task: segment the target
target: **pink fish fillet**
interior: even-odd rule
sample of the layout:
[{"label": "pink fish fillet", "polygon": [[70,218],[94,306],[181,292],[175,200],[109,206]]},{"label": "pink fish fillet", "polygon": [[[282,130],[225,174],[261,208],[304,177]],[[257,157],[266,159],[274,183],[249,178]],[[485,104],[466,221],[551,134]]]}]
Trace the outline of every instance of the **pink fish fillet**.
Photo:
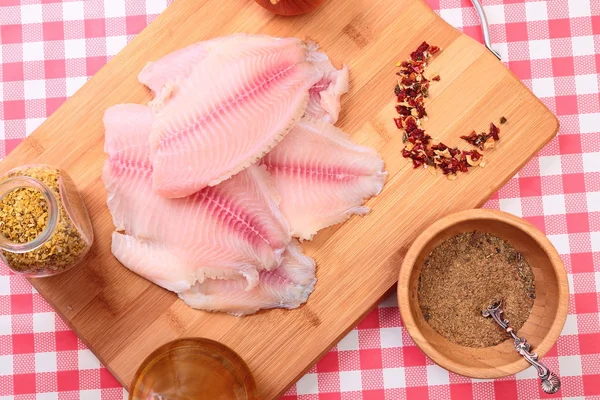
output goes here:
[{"label": "pink fish fillet", "polygon": [[148,62],[138,75],[138,80],[149,88],[156,96],[166,87],[174,87],[179,85],[192,74],[193,70],[205,59],[208,54],[215,53],[223,60],[234,57],[238,57],[249,54],[261,47],[270,46],[275,38],[271,36],[258,34],[247,34],[241,33],[216,38],[195,43],[184,48],[179,49],[165,55],[156,61]]},{"label": "pink fish fillet", "polygon": [[288,223],[279,211],[272,181],[264,167],[252,166],[220,185],[208,188],[185,198],[169,199],[157,195],[152,188],[152,166],[149,160],[148,137],[152,123],[152,113],[147,106],[129,104],[115,106],[107,110],[104,117],[105,130],[105,150],[108,155],[102,177],[108,192],[107,203],[117,230],[113,235],[112,253],[129,269],[165,288],[179,293],[188,289],[197,281],[201,282],[208,278],[246,278],[241,280],[248,289],[257,286],[259,271],[277,268],[290,238]]},{"label": "pink fish fillet", "polygon": [[281,196],[280,208],[290,224],[293,236],[303,239],[309,240],[321,229],[342,222],[354,214],[364,215],[369,212],[369,208],[362,205],[366,199],[380,193],[388,173],[383,171],[384,162],[374,149],[357,145],[342,131],[330,124],[306,116],[294,127],[284,140],[263,158],[262,162],[274,178],[276,186]]},{"label": "pink fish fillet", "polygon": [[153,167],[153,189],[162,196],[172,198],[183,197],[209,186],[214,186],[254,163],[280,141],[304,113],[308,99],[308,89],[321,79],[323,73],[306,61],[308,51],[304,43],[294,38],[263,38],[268,44],[242,51],[244,41],[238,40],[239,54],[232,56],[232,51],[215,46],[191,72],[188,77],[156,99],[153,108],[155,112],[150,139],[151,159]]},{"label": "pink fish fillet", "polygon": [[[218,51],[221,57],[238,57],[243,52],[249,53],[261,46],[268,46],[273,37],[265,35],[234,34],[230,36],[217,38],[196,43],[181,49],[172,52],[153,62],[149,62],[138,75],[138,80],[152,90],[159,98],[151,104],[159,105],[168,98],[181,82],[190,76],[195,68],[212,52]],[[317,67],[323,74],[322,78],[309,89],[309,99],[305,113],[310,116],[331,123],[337,122],[341,106],[340,101],[341,96],[349,91],[349,72],[346,64],[339,71],[334,67],[326,54],[318,51],[319,46],[314,42],[307,42],[308,53],[307,60]]]},{"label": "pink fish fillet", "polygon": [[178,295],[184,302],[192,307],[210,311],[220,311],[239,316],[255,313],[260,309],[279,308],[296,308],[305,302],[312,291],[316,282],[315,273],[315,264],[313,259],[303,254],[298,244],[292,241],[284,254],[281,266],[272,271],[260,271],[260,283],[252,290],[245,290],[244,284],[239,280],[208,279],[201,283],[197,283],[190,289]]},{"label": "pink fish fillet", "polygon": [[340,100],[342,95],[348,92],[349,88],[349,71],[346,64],[339,71],[334,67],[326,54],[322,52],[317,51],[318,45],[313,42],[308,42],[309,53],[308,60],[314,65],[323,73],[323,77],[309,91],[310,95],[308,104],[306,110],[306,115],[333,124],[337,122],[341,108]]},{"label": "pink fish fillet", "polygon": [[161,92],[164,87],[170,84],[174,84],[180,79],[187,78],[195,66],[205,58],[208,53],[208,49],[205,42],[199,42],[192,45],[172,52],[153,62],[149,62],[138,75],[138,80],[145,85],[150,88],[155,95]]}]

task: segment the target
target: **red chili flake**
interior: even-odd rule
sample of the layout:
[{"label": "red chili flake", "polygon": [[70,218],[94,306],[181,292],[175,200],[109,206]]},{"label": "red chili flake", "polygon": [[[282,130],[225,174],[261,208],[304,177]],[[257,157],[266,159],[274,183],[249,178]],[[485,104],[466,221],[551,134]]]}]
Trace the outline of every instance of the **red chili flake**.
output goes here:
[{"label": "red chili flake", "polygon": [[476,161],[480,159],[480,158],[484,156],[476,150],[471,150],[473,151],[466,151],[462,154],[469,155],[472,157],[473,161]]},{"label": "red chili flake", "polygon": [[411,114],[411,109],[405,106],[399,105],[397,107],[396,105],[396,110],[400,116],[410,116]]},{"label": "red chili flake", "polygon": [[405,86],[410,86],[414,83],[413,82],[409,77],[403,77],[401,81],[401,83]]},{"label": "red chili flake", "polygon": [[461,136],[461,138],[474,146],[481,148],[479,149],[483,149],[483,143],[485,142],[486,138],[486,134],[477,134],[474,130],[472,133],[467,136]]},{"label": "red chili flake", "polygon": [[[405,147],[402,152],[403,157],[411,159],[414,167],[431,166],[435,168],[439,166],[447,173],[454,173],[461,168],[458,161],[451,162],[445,157],[454,158],[460,154],[460,150],[447,148],[444,144],[431,145],[432,138],[421,127],[421,121],[428,117],[423,100],[429,96],[429,89],[430,81],[423,74],[432,55],[440,51],[439,47],[423,42],[410,56],[408,60],[395,64],[401,69],[396,73],[399,77],[394,93],[397,98],[396,110],[399,116],[393,119],[397,127],[403,131],[403,140]],[[443,157],[435,151],[444,152]],[[439,80],[439,74],[434,79]]]},{"label": "red chili flake", "polygon": [[435,76],[430,80],[435,81],[440,81],[441,79],[440,75],[439,74]]},{"label": "red chili flake", "polygon": [[500,129],[492,123],[490,125],[490,133],[483,133],[477,134],[474,130],[470,135],[466,136],[461,136],[461,140],[462,139],[475,146],[482,150],[495,147],[495,142],[500,141],[499,135]]},{"label": "red chili flake", "polygon": [[425,42],[424,42],[412,53],[411,54],[411,59],[415,61],[422,61],[424,58],[424,52],[428,50],[430,46]]},{"label": "red chili flake", "polygon": [[491,136],[495,141],[499,141],[499,132],[500,132],[499,128],[494,125],[494,123],[490,123],[490,133],[489,133]]},{"label": "red chili flake", "polygon": [[414,117],[409,117],[403,120],[405,131],[409,134],[416,129],[417,129],[417,123]]},{"label": "red chili flake", "polygon": [[[396,85],[395,90],[395,95],[398,96],[400,95],[401,90],[400,85]],[[401,101],[400,99],[399,101]]]}]

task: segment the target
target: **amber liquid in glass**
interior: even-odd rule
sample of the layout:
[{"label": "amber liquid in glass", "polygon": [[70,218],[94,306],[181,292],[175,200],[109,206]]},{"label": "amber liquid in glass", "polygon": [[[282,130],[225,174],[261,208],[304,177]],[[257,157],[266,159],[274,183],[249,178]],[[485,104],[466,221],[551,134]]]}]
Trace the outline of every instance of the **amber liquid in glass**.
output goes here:
[{"label": "amber liquid in glass", "polygon": [[134,378],[130,398],[136,400],[256,400],[254,380],[246,365],[240,357],[230,349],[219,343],[205,339],[180,339],[166,344],[157,349],[143,362]]}]

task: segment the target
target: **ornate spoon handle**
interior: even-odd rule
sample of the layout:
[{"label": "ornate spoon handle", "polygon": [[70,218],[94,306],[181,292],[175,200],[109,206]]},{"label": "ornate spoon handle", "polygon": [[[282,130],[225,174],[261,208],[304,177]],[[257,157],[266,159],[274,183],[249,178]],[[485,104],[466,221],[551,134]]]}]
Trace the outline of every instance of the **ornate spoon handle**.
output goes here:
[{"label": "ornate spoon handle", "polygon": [[537,371],[541,382],[541,386],[545,393],[552,394],[556,393],[561,388],[561,383],[559,377],[548,369],[544,364],[540,362],[537,354],[531,351],[531,345],[523,338],[517,336],[507,320],[503,318],[503,311],[500,307],[500,303],[489,306],[489,307],[481,313],[485,317],[491,317],[504,329],[511,335],[514,340],[514,344],[515,350],[525,358]]}]

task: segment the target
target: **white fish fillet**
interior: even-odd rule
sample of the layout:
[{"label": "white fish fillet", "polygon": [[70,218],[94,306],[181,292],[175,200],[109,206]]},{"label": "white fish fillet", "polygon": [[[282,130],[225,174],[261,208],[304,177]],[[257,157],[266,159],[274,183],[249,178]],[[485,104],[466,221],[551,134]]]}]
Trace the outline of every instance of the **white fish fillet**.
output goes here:
[{"label": "white fish fillet", "polygon": [[104,117],[106,136],[105,150],[108,154],[102,176],[108,191],[107,202],[117,230],[125,232],[113,235],[112,253],[129,269],[170,290],[180,292],[187,290],[197,281],[201,282],[208,278],[246,278],[241,282],[250,289],[257,285],[259,271],[274,269],[280,264],[282,255],[290,240],[289,227],[278,209],[274,186],[264,167],[252,166],[220,185],[208,188],[185,198],[169,199],[157,195],[152,189],[152,167],[149,160],[148,136],[153,116],[148,107],[139,105],[118,105],[107,110]]},{"label": "white fish fillet", "polygon": [[281,266],[273,271],[260,271],[260,283],[252,290],[246,290],[242,282],[238,280],[208,279],[201,283],[197,283],[190,289],[178,295],[182,300],[192,307],[210,311],[220,311],[239,316],[255,313],[260,309],[279,308],[296,308],[305,302],[312,291],[316,282],[315,273],[315,264],[313,259],[303,254],[300,247],[296,243],[292,242],[284,254]]},{"label": "white fish fillet", "polygon": [[293,283],[309,287],[313,287],[316,283],[315,272],[316,265],[313,259],[303,254],[302,248],[298,242],[294,239],[288,246],[283,254],[282,260],[280,266],[272,272],[278,275]]},{"label": "white fish fillet", "polygon": [[180,85],[182,81],[190,76],[195,68],[205,59],[207,55],[217,53],[221,60],[232,57],[238,57],[250,54],[258,48],[272,45],[277,38],[268,35],[240,33],[211,39],[195,43],[167,54],[155,61],[148,63],[138,75],[138,81],[150,88],[155,95],[159,94],[166,86],[175,86]]},{"label": "white fish fillet", "polygon": [[308,60],[314,64],[323,74],[321,80],[314,85],[309,91],[310,95],[308,104],[306,110],[306,115],[333,124],[337,122],[341,108],[340,99],[342,95],[348,92],[349,88],[349,71],[346,64],[339,71],[334,67],[326,54],[322,52],[317,51],[318,45],[312,41],[307,44],[309,51]]},{"label": "white fish fillet", "polygon": [[187,196],[207,186],[214,186],[254,163],[281,140],[304,113],[308,99],[308,89],[321,79],[322,73],[306,60],[308,51],[303,42],[294,38],[284,39],[261,37],[261,41],[269,43],[242,52],[244,40],[236,40],[239,54],[232,56],[232,51],[215,46],[191,72],[188,77],[156,99],[154,121],[150,138],[151,158],[153,166],[153,189],[162,196],[173,198]]},{"label": "white fish fillet", "polygon": [[147,63],[146,65],[138,75],[138,81],[150,88],[156,96],[164,87],[168,85],[174,85],[182,79],[188,78],[194,67],[204,59],[208,53],[208,48],[205,42],[198,42],[184,48],[176,50],[155,61]]},{"label": "white fish fillet", "polygon": [[330,124],[306,116],[294,127],[284,140],[263,158],[262,162],[274,178],[275,184],[281,196],[280,208],[290,224],[293,236],[309,241],[320,229],[342,222],[354,214],[364,215],[369,212],[369,208],[362,205],[365,199],[380,194],[388,172],[383,172],[384,162],[374,149],[357,145],[342,131]]},{"label": "white fish fillet", "polygon": [[[230,36],[222,37],[196,43],[181,49],[172,52],[153,62],[149,62],[138,75],[138,80],[160,97],[151,104],[161,106],[183,80],[189,77],[194,69],[206,58],[209,53],[218,51],[221,57],[238,57],[243,52],[248,53],[261,46],[268,46],[273,37],[265,35],[234,34]],[[317,51],[319,47],[315,42],[307,42],[308,51],[307,60],[313,64],[324,76],[309,89],[310,96],[305,113],[309,116],[331,123],[337,122],[341,106],[340,97],[349,91],[349,71],[347,65],[343,65],[339,71],[335,68],[325,53]]]}]

